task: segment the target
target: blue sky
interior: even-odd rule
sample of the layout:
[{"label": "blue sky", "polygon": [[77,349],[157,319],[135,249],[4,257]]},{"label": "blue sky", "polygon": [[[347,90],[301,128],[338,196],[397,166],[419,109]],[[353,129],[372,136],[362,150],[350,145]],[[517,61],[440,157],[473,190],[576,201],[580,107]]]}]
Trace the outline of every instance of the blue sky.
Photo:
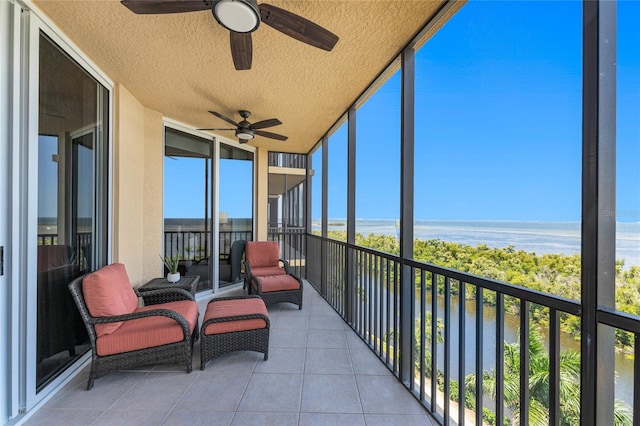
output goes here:
[{"label": "blue sky", "polygon": [[[164,183],[165,187],[164,208],[164,214],[166,218],[204,218],[205,166],[204,159],[186,158],[171,159],[165,156]],[[219,174],[220,183],[219,200],[221,213],[227,213],[228,217],[239,218],[252,218],[252,161],[221,159]],[[176,194],[178,197],[168,197],[167,193]]]},{"label": "blue sky", "polygon": [[[580,221],[581,151],[581,128],[582,6],[580,2],[504,2],[470,1],[416,53],[415,219]],[[357,126],[356,217],[361,218],[399,218],[400,76],[397,72],[357,111]],[[640,222],[640,1],[622,1],[618,3],[617,67],[617,221]],[[203,217],[204,167],[201,160],[167,160],[165,164],[166,193],[179,194],[180,203],[165,203],[165,217]],[[221,161],[220,210],[234,217],[251,217],[251,166],[248,161]],[[342,218],[346,215],[346,124],[329,138],[329,218]],[[39,191],[41,216],[55,215],[55,191]],[[55,168],[48,171],[41,169],[41,185],[55,181]],[[320,204],[313,204],[313,218],[320,218]],[[41,155],[48,160],[54,151],[43,149]],[[318,183],[320,175],[317,153],[314,157]],[[320,200],[317,183],[314,187],[314,200]]]},{"label": "blue sky", "polygon": [[[468,3],[416,53],[416,116],[415,219],[580,221],[581,191],[582,3],[576,2],[472,2]],[[357,128],[356,217],[361,218],[398,218],[400,81],[397,73],[357,112]],[[640,31],[640,2],[618,2],[618,25],[617,208],[619,221],[640,222]],[[346,214],[346,125],[329,139],[329,218],[344,218]],[[319,206],[315,203],[312,217],[320,218]]]}]

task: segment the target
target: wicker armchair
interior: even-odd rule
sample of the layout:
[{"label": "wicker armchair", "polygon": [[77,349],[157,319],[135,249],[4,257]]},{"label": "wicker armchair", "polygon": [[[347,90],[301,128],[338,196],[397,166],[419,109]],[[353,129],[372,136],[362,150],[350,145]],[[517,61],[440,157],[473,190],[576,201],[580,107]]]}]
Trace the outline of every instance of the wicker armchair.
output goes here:
[{"label": "wicker armchair", "polygon": [[285,260],[279,258],[279,247],[277,242],[266,241],[268,242],[247,242],[245,254],[245,285],[248,289],[249,294],[255,293],[261,297],[267,306],[277,303],[288,302],[296,304],[302,310],[302,298],[303,288],[302,281],[290,272],[289,263]]},{"label": "wicker armchair", "polygon": [[123,264],[111,264],[93,273],[75,279],[68,286],[88,332],[92,350],[92,364],[87,386],[87,391],[92,388],[96,379],[115,371],[136,366],[162,362],[173,363],[184,363],[189,374],[192,370],[192,354],[194,341],[198,339],[199,334],[198,321],[198,308],[193,296],[188,291],[180,289],[155,290],[144,295],[156,294],[168,302],[149,306],[137,307],[139,294],[132,288]]},{"label": "wicker armchair", "polygon": [[245,277],[244,288],[248,288],[251,282],[253,277],[281,275],[291,274],[289,264],[286,260],[279,258],[280,252],[278,243],[274,241],[251,241],[246,243],[245,248]]}]

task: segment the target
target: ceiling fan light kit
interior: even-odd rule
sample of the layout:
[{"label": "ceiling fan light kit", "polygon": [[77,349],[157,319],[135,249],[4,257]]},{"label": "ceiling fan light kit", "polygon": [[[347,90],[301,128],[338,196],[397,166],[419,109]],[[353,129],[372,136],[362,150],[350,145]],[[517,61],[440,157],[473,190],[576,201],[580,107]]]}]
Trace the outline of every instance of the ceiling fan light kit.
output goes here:
[{"label": "ceiling fan light kit", "polygon": [[261,130],[265,128],[281,125],[282,123],[277,118],[273,118],[252,123],[246,120],[250,117],[251,112],[246,110],[240,110],[239,113],[243,120],[238,122],[216,111],[209,111],[209,113],[236,127],[235,129],[217,128],[202,128],[197,130],[215,131],[224,130],[235,130],[235,134],[239,141],[239,143],[246,143],[257,135],[263,137],[282,141],[286,141],[289,137],[278,134]]},{"label": "ceiling fan light kit", "polygon": [[257,29],[261,22],[299,41],[326,51],[331,51],[339,39],[335,34],[307,19],[289,11],[264,3],[258,5],[257,0],[121,0],[121,4],[136,14],[159,14],[193,12],[206,10],[210,10],[218,23],[230,31],[230,46],[235,70],[246,70],[251,69],[253,52],[251,33]]},{"label": "ceiling fan light kit", "polygon": [[228,30],[243,33],[249,33],[255,31],[258,27],[260,23],[260,11],[256,1],[252,0],[219,0],[214,3],[212,10],[213,15],[217,22]]},{"label": "ceiling fan light kit", "polygon": [[241,140],[239,141],[242,143],[254,138],[255,134],[254,133],[251,129],[245,128],[238,128],[235,133],[237,138]]}]

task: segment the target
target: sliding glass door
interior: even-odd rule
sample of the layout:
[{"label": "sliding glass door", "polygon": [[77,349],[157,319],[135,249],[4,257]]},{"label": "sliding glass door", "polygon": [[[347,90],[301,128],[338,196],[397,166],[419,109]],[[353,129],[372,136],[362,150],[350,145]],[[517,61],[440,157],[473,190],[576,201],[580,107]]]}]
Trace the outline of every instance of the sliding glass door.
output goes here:
[{"label": "sliding glass door", "polygon": [[180,130],[165,126],[164,191],[164,257],[179,258],[179,272],[183,275],[199,275],[198,291],[212,290],[242,281],[242,242],[253,239],[253,152],[219,142],[219,161],[215,162],[216,143],[184,128]]},{"label": "sliding glass door", "polygon": [[38,392],[76,360],[90,349],[87,333],[67,288],[70,281],[107,263],[107,168],[108,90],[82,68],[48,37],[41,34],[39,44],[39,72],[37,218],[37,263],[37,314],[35,387]]},{"label": "sliding glass door", "polygon": [[242,250],[241,245],[243,241],[249,241],[253,239],[253,206],[254,192],[253,161],[254,153],[225,144],[220,144],[219,183],[219,263],[220,267],[219,280],[219,286],[222,287],[242,281]]},{"label": "sliding glass door", "polygon": [[165,127],[164,184],[164,256],[178,258],[180,262],[179,271],[182,275],[200,275],[198,290],[212,289],[213,265],[209,261],[212,251],[212,199],[213,143],[209,140],[168,127]]}]

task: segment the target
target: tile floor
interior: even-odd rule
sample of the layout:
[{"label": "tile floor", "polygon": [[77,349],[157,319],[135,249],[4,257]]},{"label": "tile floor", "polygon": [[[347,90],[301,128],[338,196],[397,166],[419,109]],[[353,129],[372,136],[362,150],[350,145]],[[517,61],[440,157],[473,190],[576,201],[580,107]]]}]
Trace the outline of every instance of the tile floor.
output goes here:
[{"label": "tile floor", "polygon": [[[436,425],[424,408],[409,393],[313,288],[306,284],[302,311],[292,304],[282,303],[269,308],[271,323],[269,360],[264,362],[262,354],[251,352],[230,353],[210,361],[205,370],[200,371],[199,342],[194,347],[194,371],[188,375],[181,366],[155,365],[116,373],[97,379],[92,391],[86,391],[87,368],[26,421],[26,425],[274,425],[282,426],[293,425]],[[204,313],[207,300],[200,300],[200,313]],[[241,294],[240,288],[223,295]]]}]

